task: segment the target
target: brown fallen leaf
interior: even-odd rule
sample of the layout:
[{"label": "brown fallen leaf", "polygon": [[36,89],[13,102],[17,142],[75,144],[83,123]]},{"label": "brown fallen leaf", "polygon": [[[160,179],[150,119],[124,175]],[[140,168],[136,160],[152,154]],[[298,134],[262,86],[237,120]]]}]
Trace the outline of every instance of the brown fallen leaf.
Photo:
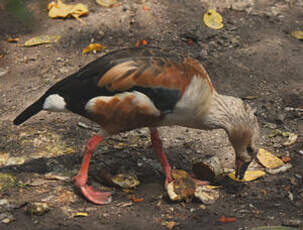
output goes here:
[{"label": "brown fallen leaf", "polygon": [[84,16],[88,15],[88,10],[86,6],[84,4],[80,3],[74,5],[70,4],[64,4],[61,0],[57,0],[57,3],[52,3],[48,4],[49,12],[49,14],[48,14],[50,18],[66,18],[71,16],[81,21],[81,22],[83,21],[79,19],[80,16]]},{"label": "brown fallen leaf", "polygon": [[0,58],[3,58],[4,54],[0,54]]},{"label": "brown fallen leaf", "polygon": [[174,228],[177,224],[176,222],[172,221],[165,221],[161,223],[163,224],[162,225],[166,226],[168,230],[169,229],[170,230]]},{"label": "brown fallen leaf", "polygon": [[221,223],[231,223],[236,221],[236,218],[230,217],[225,217],[224,215],[220,217],[219,220]]},{"label": "brown fallen leaf", "polygon": [[13,43],[17,43],[19,40],[19,38],[10,38],[6,40],[8,41],[6,42]]},{"label": "brown fallen leaf", "polygon": [[191,46],[193,45],[194,41],[192,39],[188,39],[188,45]]},{"label": "brown fallen leaf", "polygon": [[34,37],[26,41],[23,45],[23,46],[27,47],[40,45],[43,44],[53,43],[58,41],[61,37],[60,35],[58,36],[41,35],[41,36]]},{"label": "brown fallen leaf", "polygon": [[143,47],[149,44],[148,43],[146,40],[140,40],[142,41],[137,41],[136,43],[136,47]]},{"label": "brown fallen leaf", "polygon": [[148,11],[151,9],[147,6],[145,4],[143,7],[143,10]]},{"label": "brown fallen leaf", "polygon": [[82,54],[83,55],[90,52],[94,51],[95,52],[99,51],[105,48],[106,47],[98,43],[92,43],[90,44],[86,47],[83,49]]},{"label": "brown fallen leaf", "polygon": [[286,163],[292,160],[291,159],[291,158],[286,156],[282,156],[281,159],[284,163]]},{"label": "brown fallen leaf", "polygon": [[132,194],[134,195],[130,195],[132,196],[130,197],[133,202],[136,203],[142,202],[145,200],[142,198],[137,198],[135,194]]}]

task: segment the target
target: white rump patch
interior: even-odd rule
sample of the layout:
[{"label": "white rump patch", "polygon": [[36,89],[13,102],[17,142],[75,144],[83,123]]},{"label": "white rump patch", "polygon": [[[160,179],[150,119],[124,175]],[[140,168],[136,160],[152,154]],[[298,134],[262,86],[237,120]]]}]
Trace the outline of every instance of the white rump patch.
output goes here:
[{"label": "white rump patch", "polygon": [[43,105],[43,109],[45,110],[57,112],[68,112],[68,110],[66,108],[66,103],[63,97],[62,97],[57,94],[51,94],[53,95],[49,95],[45,100]]}]

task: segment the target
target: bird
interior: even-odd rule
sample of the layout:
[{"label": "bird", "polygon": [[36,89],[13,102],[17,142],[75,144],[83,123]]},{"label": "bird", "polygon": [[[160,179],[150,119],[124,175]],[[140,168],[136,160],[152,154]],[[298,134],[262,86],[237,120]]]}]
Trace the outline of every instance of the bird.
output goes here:
[{"label": "bird", "polygon": [[99,204],[107,204],[111,202],[111,193],[99,191],[87,184],[88,170],[92,154],[100,142],[112,135],[139,128],[148,127],[151,134],[151,142],[165,174],[165,187],[174,180],[172,176],[172,169],[165,154],[157,127],[166,126],[180,126],[203,130],[224,129],[235,152],[235,163],[236,177],[242,179],[248,166],[256,157],[259,148],[260,134],[258,122],[253,109],[239,98],[220,94],[215,90],[208,74],[202,64],[197,60],[189,56],[185,57],[153,47],[135,47],[114,50],[96,59],[79,70],[53,85],[38,99],[15,118],[14,124],[19,125],[42,110],[56,112],[71,112],[87,118],[100,125],[100,131],[92,136],[87,142],[80,169],[77,175],[73,179],[75,186],[80,189],[83,196],[92,203]]}]

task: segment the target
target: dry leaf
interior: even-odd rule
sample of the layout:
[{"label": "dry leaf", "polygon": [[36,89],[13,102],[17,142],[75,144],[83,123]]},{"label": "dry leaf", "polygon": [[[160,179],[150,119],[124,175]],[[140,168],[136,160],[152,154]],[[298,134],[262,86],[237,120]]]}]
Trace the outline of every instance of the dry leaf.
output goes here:
[{"label": "dry leaf", "polygon": [[266,172],[268,172],[270,174],[276,174],[284,172],[290,169],[292,166],[290,163],[285,163],[287,164],[284,164],[280,167],[272,169],[268,168],[267,170],[266,168]]},{"label": "dry leaf", "polygon": [[82,54],[83,55],[86,53],[94,51],[96,52],[101,50],[106,47],[98,43],[92,43],[90,44],[86,47],[83,49]]},{"label": "dry leaf", "polygon": [[151,9],[147,6],[145,4],[143,7],[143,10],[148,11]]},{"label": "dry leaf", "polygon": [[290,161],[291,159],[291,158],[286,156],[282,156],[281,159],[284,163],[286,163]]},{"label": "dry leaf", "polygon": [[223,28],[223,25],[222,21],[223,21],[222,17],[217,11],[213,9],[209,9],[204,15],[203,18],[205,25],[213,29],[219,29]]},{"label": "dry leaf", "polygon": [[231,223],[236,221],[236,218],[230,217],[225,217],[224,215],[220,217],[219,220],[221,223]]},{"label": "dry leaf", "polygon": [[178,224],[176,222],[172,221],[165,221],[161,224],[165,226],[170,230],[172,229]]},{"label": "dry leaf", "polygon": [[117,5],[117,0],[96,0],[97,4],[101,5],[103,7],[108,7],[106,8],[113,7],[116,3]]},{"label": "dry leaf", "polygon": [[275,168],[282,166],[284,163],[283,161],[271,153],[262,148],[260,148],[258,153],[257,156],[257,157],[259,161],[264,167],[272,169]]},{"label": "dry leaf", "polygon": [[129,174],[125,173],[119,173],[119,174],[112,176],[111,181],[116,185],[120,186],[122,188],[129,188],[127,189],[133,188],[139,185],[140,183],[140,181],[138,180],[136,175]]},{"label": "dry leaf", "polygon": [[221,185],[206,185],[204,186],[208,189],[219,189],[224,187]]},{"label": "dry leaf", "polygon": [[303,31],[302,30],[300,31],[295,31],[291,32],[291,35],[296,38],[300,40],[303,40]]},{"label": "dry leaf", "polygon": [[213,189],[206,186],[199,186],[195,189],[195,193],[194,194],[196,198],[200,199],[202,203],[207,204],[211,204],[215,203],[216,200],[220,197],[220,193],[217,189]]},{"label": "dry leaf", "polygon": [[0,54],[0,58],[3,58],[4,54]]},{"label": "dry leaf", "polygon": [[135,203],[143,202],[145,200],[142,198],[137,198],[135,194],[134,194],[132,195],[131,196],[131,200]]},{"label": "dry leaf", "polygon": [[258,98],[258,96],[249,95],[244,97],[243,98],[243,99],[248,100],[253,100]]},{"label": "dry leaf", "polygon": [[27,47],[34,46],[44,44],[53,43],[58,41],[61,37],[62,36],[54,36],[42,35],[40,36],[34,37],[25,42],[25,43],[22,45]]},{"label": "dry leaf", "polygon": [[58,0],[57,3],[52,3],[48,4],[49,10],[49,14],[48,14],[50,18],[66,18],[70,16],[72,16],[77,19],[81,21],[78,17],[83,16],[88,15],[88,11],[87,7],[83,4],[79,3],[74,5],[68,4],[70,5],[65,4],[60,0]]},{"label": "dry leaf", "polygon": [[19,40],[19,38],[10,38],[6,40],[8,41],[6,42],[13,43],[17,43]]},{"label": "dry leaf", "polygon": [[147,45],[149,43],[145,40],[141,40],[141,41],[136,42],[136,47],[142,47]]},{"label": "dry leaf", "polygon": [[86,212],[78,212],[72,215],[74,217],[84,217],[88,216],[88,213]]},{"label": "dry leaf", "polygon": [[264,171],[258,170],[249,170],[251,171],[246,171],[244,176],[243,179],[240,179],[236,178],[235,173],[235,171],[231,173],[228,174],[229,177],[233,180],[240,182],[247,182],[255,180],[260,177],[264,176],[266,173]]},{"label": "dry leaf", "polygon": [[298,137],[298,135],[294,133],[288,133],[288,140],[282,144],[285,146],[288,146],[294,144],[296,141]]},{"label": "dry leaf", "polygon": [[191,46],[193,45],[194,41],[192,39],[188,39],[188,45]]},{"label": "dry leaf", "polygon": [[47,9],[49,10],[53,7],[57,7],[57,6],[56,2],[53,1],[51,2],[47,5]]}]

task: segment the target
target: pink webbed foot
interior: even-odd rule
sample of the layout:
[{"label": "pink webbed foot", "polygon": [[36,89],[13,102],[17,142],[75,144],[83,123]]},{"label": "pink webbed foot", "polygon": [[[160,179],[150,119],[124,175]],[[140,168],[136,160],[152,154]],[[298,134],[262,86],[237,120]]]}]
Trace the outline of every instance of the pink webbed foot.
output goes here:
[{"label": "pink webbed foot", "polygon": [[81,191],[84,197],[85,197],[90,201],[96,204],[107,204],[111,202],[111,193],[109,192],[102,192],[98,191],[91,186],[87,186],[88,171],[90,160],[91,157],[93,152],[97,146],[103,139],[100,137],[96,135],[95,135],[89,139],[87,143],[86,150],[86,151],[83,158],[81,167],[77,176],[74,177],[73,180],[75,184]]},{"label": "pink webbed foot", "polygon": [[83,179],[82,181],[81,176],[77,175],[79,176],[74,177],[73,180],[78,188],[80,188],[82,195],[90,201],[96,204],[102,205],[111,203],[112,199],[111,194],[110,192],[102,192],[95,189],[91,186],[86,185],[88,184],[83,184]]}]

